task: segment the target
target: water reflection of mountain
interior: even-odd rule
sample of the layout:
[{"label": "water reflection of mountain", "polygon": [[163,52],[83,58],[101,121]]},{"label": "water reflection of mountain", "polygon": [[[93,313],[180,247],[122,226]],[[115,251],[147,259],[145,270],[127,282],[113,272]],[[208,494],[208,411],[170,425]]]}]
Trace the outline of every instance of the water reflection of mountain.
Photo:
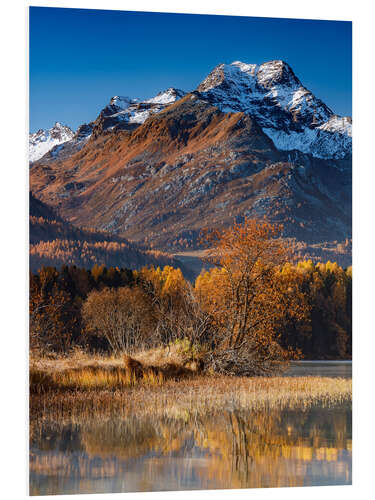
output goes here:
[{"label": "water reflection of mountain", "polygon": [[186,412],[174,418],[153,418],[132,417],[122,420],[112,420],[65,426],[45,422],[32,429],[30,472],[32,494],[87,492],[105,492],[227,488],[294,486],[322,484],[351,484],[351,408],[338,407],[329,409],[314,407],[304,411],[290,410],[264,412],[224,411],[218,414],[190,415]]}]

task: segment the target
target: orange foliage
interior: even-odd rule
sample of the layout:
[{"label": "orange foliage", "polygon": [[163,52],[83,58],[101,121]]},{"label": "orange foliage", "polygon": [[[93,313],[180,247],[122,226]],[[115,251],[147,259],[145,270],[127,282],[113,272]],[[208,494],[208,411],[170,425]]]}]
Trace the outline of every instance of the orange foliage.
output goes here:
[{"label": "orange foliage", "polygon": [[295,274],[280,272],[281,266],[287,262],[289,253],[284,243],[279,238],[281,227],[247,218],[243,224],[236,224],[230,229],[212,231],[206,234],[206,240],[209,247],[208,260],[217,267],[199,276],[195,284],[195,288],[205,308],[214,318],[217,330],[214,358],[220,353],[220,365],[225,365],[224,371],[235,373],[247,373],[269,371],[278,363],[289,358],[293,353],[283,350],[277,342],[281,325],[291,318],[295,321],[302,320],[306,313],[306,303],[295,279]]}]

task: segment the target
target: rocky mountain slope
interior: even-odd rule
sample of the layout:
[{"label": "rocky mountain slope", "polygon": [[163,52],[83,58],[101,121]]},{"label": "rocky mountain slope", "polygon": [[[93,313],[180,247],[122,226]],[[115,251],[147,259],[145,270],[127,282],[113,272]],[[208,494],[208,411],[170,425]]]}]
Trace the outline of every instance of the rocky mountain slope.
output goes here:
[{"label": "rocky mountain slope", "polygon": [[74,141],[68,141],[57,155],[52,152],[34,163],[30,171],[31,189],[36,196],[54,207],[73,224],[107,231],[134,241],[168,251],[197,248],[201,227],[226,226],[245,217],[264,217],[284,224],[284,237],[294,238],[305,248],[323,244],[329,249],[351,237],[351,119],[337,117],[325,104],[304,88],[289,66],[281,61],[272,61],[259,66],[236,62],[229,65],[218,65],[194,92],[187,94],[169,89],[153,99],[139,103],[127,98],[113,98],[110,103],[88,127],[90,132],[80,150],[74,150]]}]

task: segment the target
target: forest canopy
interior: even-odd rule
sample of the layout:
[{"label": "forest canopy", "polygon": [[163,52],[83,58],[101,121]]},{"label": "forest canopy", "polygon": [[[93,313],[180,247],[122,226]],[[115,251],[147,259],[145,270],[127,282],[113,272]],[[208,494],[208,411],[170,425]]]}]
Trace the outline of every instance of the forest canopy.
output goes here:
[{"label": "forest canopy", "polygon": [[314,264],[311,260],[293,264],[288,261],[288,250],[278,238],[279,227],[249,220],[228,230],[210,233],[208,237],[211,249],[208,255],[211,269],[200,274],[193,284],[185,279],[180,269],[168,265],[163,268],[150,266],[137,271],[95,265],[89,270],[68,265],[58,270],[52,267],[44,267],[37,273],[30,275],[30,348],[36,352],[68,352],[77,346],[93,351],[131,352],[183,341],[187,341],[192,352],[214,371],[235,374],[267,373],[286,360],[301,356],[307,359],[349,359],[351,355],[351,305],[352,283],[351,268],[344,269],[332,262]]}]

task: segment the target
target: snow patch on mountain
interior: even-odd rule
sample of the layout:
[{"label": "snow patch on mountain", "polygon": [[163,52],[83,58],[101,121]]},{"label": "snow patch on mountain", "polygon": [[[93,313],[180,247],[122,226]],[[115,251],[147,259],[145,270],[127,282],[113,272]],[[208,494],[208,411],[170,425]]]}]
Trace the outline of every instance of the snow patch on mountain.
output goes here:
[{"label": "snow patch on mountain", "polygon": [[133,99],[128,97],[122,96],[115,96],[110,100],[110,104],[111,106],[115,106],[118,108],[123,110],[127,109],[130,105],[138,103],[138,99]]},{"label": "snow patch on mountain", "polygon": [[143,124],[150,115],[160,112],[167,106],[173,103],[177,100],[183,97],[186,93],[181,90],[173,88],[169,88],[166,90],[161,92],[151,99],[146,100],[142,100],[121,96],[114,96],[110,101],[109,105],[102,110],[101,115],[114,120],[114,124],[109,128],[114,129],[116,126],[116,122],[120,123],[123,122],[131,124]]},{"label": "snow patch on mountain", "polygon": [[34,133],[29,135],[29,161],[33,162],[39,159],[56,146],[64,143],[72,139],[74,135],[74,133],[69,127],[56,122],[54,126],[50,129],[45,130],[41,129]]},{"label": "snow patch on mountain", "polygon": [[185,92],[181,90],[173,88],[169,88],[166,90],[161,92],[154,97],[150,99],[145,101],[147,103],[167,105],[171,104],[185,95]]},{"label": "snow patch on mountain", "polygon": [[273,128],[263,128],[263,130],[273,141],[277,149],[286,151],[295,150],[295,149],[307,154],[311,154],[316,157],[324,159],[334,158],[338,159],[346,157],[346,151],[351,150],[351,141],[349,137],[345,138],[342,134],[334,134],[321,129],[322,128],[311,129],[307,128],[302,132],[277,130]]}]

